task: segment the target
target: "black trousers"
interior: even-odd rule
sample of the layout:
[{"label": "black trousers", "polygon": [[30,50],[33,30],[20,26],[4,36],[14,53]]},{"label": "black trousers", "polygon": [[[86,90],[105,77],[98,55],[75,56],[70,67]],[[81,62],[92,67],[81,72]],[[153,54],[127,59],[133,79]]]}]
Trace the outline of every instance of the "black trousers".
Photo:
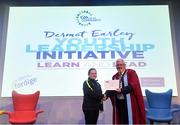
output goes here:
[{"label": "black trousers", "polygon": [[128,124],[129,123],[128,118],[128,113],[127,104],[126,100],[122,100],[116,99],[116,107],[119,112],[119,117],[121,120],[120,119],[120,124]]},{"label": "black trousers", "polygon": [[99,110],[83,110],[85,118],[85,123],[88,124],[97,124],[97,122],[99,114]]}]

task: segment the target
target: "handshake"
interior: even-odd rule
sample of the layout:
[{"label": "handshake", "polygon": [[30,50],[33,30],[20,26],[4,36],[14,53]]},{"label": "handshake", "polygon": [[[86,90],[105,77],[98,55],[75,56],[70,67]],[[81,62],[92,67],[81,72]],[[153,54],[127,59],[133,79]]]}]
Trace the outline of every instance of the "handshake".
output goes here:
[{"label": "handshake", "polygon": [[108,97],[106,94],[103,94],[103,96],[102,100],[105,101],[109,98]]}]

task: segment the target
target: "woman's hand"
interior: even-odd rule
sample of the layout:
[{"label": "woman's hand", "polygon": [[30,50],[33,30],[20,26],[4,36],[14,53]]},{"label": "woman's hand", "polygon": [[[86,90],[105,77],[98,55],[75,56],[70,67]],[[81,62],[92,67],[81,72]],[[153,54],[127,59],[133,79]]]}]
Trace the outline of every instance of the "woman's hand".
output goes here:
[{"label": "woman's hand", "polygon": [[105,101],[109,98],[105,95],[107,94],[103,94],[103,99],[101,100]]}]

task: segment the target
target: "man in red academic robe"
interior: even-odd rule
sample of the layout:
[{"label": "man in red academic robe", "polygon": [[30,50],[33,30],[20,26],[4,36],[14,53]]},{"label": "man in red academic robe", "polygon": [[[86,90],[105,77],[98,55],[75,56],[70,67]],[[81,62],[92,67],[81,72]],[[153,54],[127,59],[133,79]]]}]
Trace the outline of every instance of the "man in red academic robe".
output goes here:
[{"label": "man in red academic robe", "polygon": [[145,109],[144,102],[142,94],[139,80],[137,75],[135,71],[131,69],[126,69],[126,65],[124,61],[125,60],[119,59],[116,62],[116,67],[118,72],[111,78],[114,80],[119,80],[120,86],[116,91],[110,91],[106,93],[110,98],[112,103],[113,109],[113,124],[146,124]]}]

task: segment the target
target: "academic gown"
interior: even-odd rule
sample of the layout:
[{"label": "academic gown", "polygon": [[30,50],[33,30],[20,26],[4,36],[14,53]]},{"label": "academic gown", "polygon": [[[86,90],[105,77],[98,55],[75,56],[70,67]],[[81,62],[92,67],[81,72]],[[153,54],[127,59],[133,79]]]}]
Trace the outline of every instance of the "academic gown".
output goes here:
[{"label": "academic gown", "polygon": [[[123,79],[124,79],[125,75],[127,80],[126,80],[128,85],[126,86],[130,86],[132,88],[132,92],[129,92],[131,93],[125,95],[125,96],[127,103],[128,120],[129,124],[146,124],[145,109],[144,102],[141,89],[139,80],[137,75],[135,71],[131,69],[126,69]],[[120,118],[118,114],[119,114],[119,112],[116,107],[117,95],[118,94],[111,94],[110,98],[112,103],[113,109],[113,124],[123,124],[123,119]],[[119,74],[117,73],[111,78],[114,80],[118,80],[119,78]],[[122,88],[121,90],[122,92],[126,90]],[[125,80],[122,81],[125,82]],[[124,82],[123,84],[125,84]]]}]

